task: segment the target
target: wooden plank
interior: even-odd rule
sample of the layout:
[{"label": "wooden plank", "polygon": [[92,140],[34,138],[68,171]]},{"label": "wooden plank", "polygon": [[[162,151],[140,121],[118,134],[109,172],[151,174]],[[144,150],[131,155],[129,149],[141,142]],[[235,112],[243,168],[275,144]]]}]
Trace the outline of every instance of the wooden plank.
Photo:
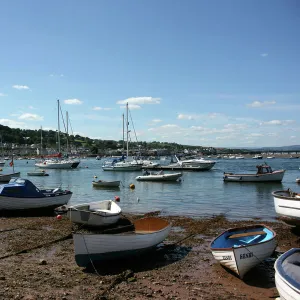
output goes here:
[{"label": "wooden plank", "polygon": [[252,231],[254,232],[248,232],[237,234],[230,235],[228,238],[233,239],[231,238],[236,238],[249,236],[260,235],[266,235],[266,232],[262,231],[254,231],[256,232]]}]

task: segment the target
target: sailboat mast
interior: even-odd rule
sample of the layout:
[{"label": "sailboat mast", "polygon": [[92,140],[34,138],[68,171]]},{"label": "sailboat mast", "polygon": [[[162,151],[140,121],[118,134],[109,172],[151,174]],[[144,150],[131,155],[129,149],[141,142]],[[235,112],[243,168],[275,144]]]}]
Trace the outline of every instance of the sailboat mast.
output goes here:
[{"label": "sailboat mast", "polygon": [[126,108],[126,127],[127,141],[127,160],[129,155],[128,142],[128,133],[129,135],[128,127],[129,123],[128,118],[128,103],[127,101]]},{"label": "sailboat mast", "polygon": [[58,153],[60,153],[60,117],[59,119],[60,107],[59,100],[57,100],[58,110]]},{"label": "sailboat mast", "polygon": [[123,124],[123,153],[125,149],[124,135],[124,113],[122,114]]},{"label": "sailboat mast", "polygon": [[41,141],[40,145],[41,143],[40,150],[40,155],[42,155],[42,138],[43,140],[42,135],[42,125],[41,127],[41,138],[40,136],[41,140]]},{"label": "sailboat mast", "polygon": [[67,140],[67,152],[69,155],[69,148],[68,137],[69,139],[68,132],[68,123],[69,119],[68,115],[68,111],[66,111],[66,126]]}]

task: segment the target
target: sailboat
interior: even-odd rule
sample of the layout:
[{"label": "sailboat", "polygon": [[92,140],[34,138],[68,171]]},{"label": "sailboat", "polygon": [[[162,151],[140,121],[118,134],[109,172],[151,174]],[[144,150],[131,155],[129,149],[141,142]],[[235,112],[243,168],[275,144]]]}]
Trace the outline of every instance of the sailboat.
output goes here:
[{"label": "sailboat", "polygon": [[[142,164],[140,164],[136,161],[135,160],[131,161],[127,161],[124,159],[124,155],[122,155],[122,158],[118,160],[114,160],[111,162],[106,162],[101,168],[105,171],[140,171],[142,168]],[[127,146],[126,157],[128,160],[129,152],[129,132],[128,127],[129,123],[128,116],[128,102],[126,105],[126,144]],[[124,114],[123,116],[123,150],[124,148]]]},{"label": "sailboat", "polygon": [[36,167],[47,169],[69,169],[73,168],[73,162],[69,160],[62,160],[61,157],[60,138],[60,107],[59,100],[57,100],[58,114],[58,134],[57,132],[58,138],[58,154],[52,156],[52,157],[56,157],[56,159],[51,159],[45,160],[41,162],[35,164]]}]

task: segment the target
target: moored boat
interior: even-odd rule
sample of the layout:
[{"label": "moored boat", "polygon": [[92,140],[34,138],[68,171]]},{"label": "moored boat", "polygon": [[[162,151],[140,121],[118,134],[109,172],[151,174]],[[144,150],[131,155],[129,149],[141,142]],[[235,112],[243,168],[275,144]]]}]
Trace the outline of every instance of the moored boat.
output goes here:
[{"label": "moored boat", "polygon": [[107,181],[100,180],[96,181],[92,181],[92,185],[95,187],[119,187],[120,183],[120,181]]},{"label": "moored boat", "polygon": [[281,219],[287,223],[287,224],[299,226],[300,224],[300,193],[296,193],[288,189],[289,190],[273,191],[272,194],[274,198],[274,202],[275,210],[279,217]]},{"label": "moored boat", "polygon": [[28,177],[29,176],[48,176],[50,175],[43,170],[35,170],[37,171],[27,172]]},{"label": "moored boat", "polygon": [[35,186],[32,182],[26,179],[18,178],[14,178],[7,184],[0,185],[0,210],[20,210],[27,209],[44,208],[57,206],[65,204],[68,202],[72,195],[72,192],[58,188],[54,189],[45,189],[41,190]]},{"label": "moored boat", "polygon": [[293,248],[281,255],[276,261],[274,266],[275,270],[275,284],[280,296],[280,300],[296,300],[300,299],[300,248]]},{"label": "moored boat", "polygon": [[10,181],[11,179],[15,177],[19,177],[20,176],[20,172],[13,172],[15,173],[4,174],[0,174],[0,182],[6,182],[6,183]]},{"label": "moored boat", "polygon": [[93,202],[74,205],[67,207],[67,215],[71,221],[75,223],[84,224],[90,226],[98,226],[96,227],[107,226],[115,223],[119,220],[121,213],[121,209],[114,201],[110,200],[102,200],[104,201]]},{"label": "moored boat", "polygon": [[87,267],[92,262],[115,259],[137,254],[153,249],[154,247],[164,241],[170,232],[171,226],[167,221],[159,218],[149,217],[133,221],[134,229],[127,232],[117,233],[109,233],[112,231],[107,229],[107,233],[103,232],[99,234],[95,233],[77,233],[73,234],[75,253],[75,259],[78,266]]},{"label": "moored boat", "polygon": [[272,229],[264,225],[258,224],[260,225],[255,225],[229,229],[213,240],[210,246],[213,256],[220,264],[236,273],[241,279],[252,268],[273,254],[276,247],[276,239],[275,241],[276,234]]},{"label": "moored boat", "polygon": [[144,175],[138,176],[137,175],[136,180],[141,181],[177,181],[182,175],[182,173],[164,173],[163,171],[155,172],[150,172],[146,171],[142,174]]},{"label": "moored boat", "polygon": [[234,182],[281,182],[283,178],[285,171],[286,170],[279,170],[273,171],[271,167],[265,164],[264,165],[260,165],[256,166],[257,170],[257,174],[237,174],[224,172],[223,179],[224,181],[229,182],[229,181]]}]

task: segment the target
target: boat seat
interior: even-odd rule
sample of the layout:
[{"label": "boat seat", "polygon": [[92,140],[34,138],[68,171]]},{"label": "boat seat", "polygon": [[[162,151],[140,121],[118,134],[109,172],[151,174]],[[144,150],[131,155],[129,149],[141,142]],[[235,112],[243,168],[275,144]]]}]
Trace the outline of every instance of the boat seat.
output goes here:
[{"label": "boat seat", "polygon": [[300,253],[298,253],[293,255],[284,262],[282,266],[286,274],[291,278],[297,282],[300,283]]},{"label": "boat seat", "polygon": [[231,239],[243,237],[249,236],[260,235],[264,235],[268,234],[264,231],[256,231],[254,232],[248,232],[236,234],[233,234],[227,237],[227,238]]}]

